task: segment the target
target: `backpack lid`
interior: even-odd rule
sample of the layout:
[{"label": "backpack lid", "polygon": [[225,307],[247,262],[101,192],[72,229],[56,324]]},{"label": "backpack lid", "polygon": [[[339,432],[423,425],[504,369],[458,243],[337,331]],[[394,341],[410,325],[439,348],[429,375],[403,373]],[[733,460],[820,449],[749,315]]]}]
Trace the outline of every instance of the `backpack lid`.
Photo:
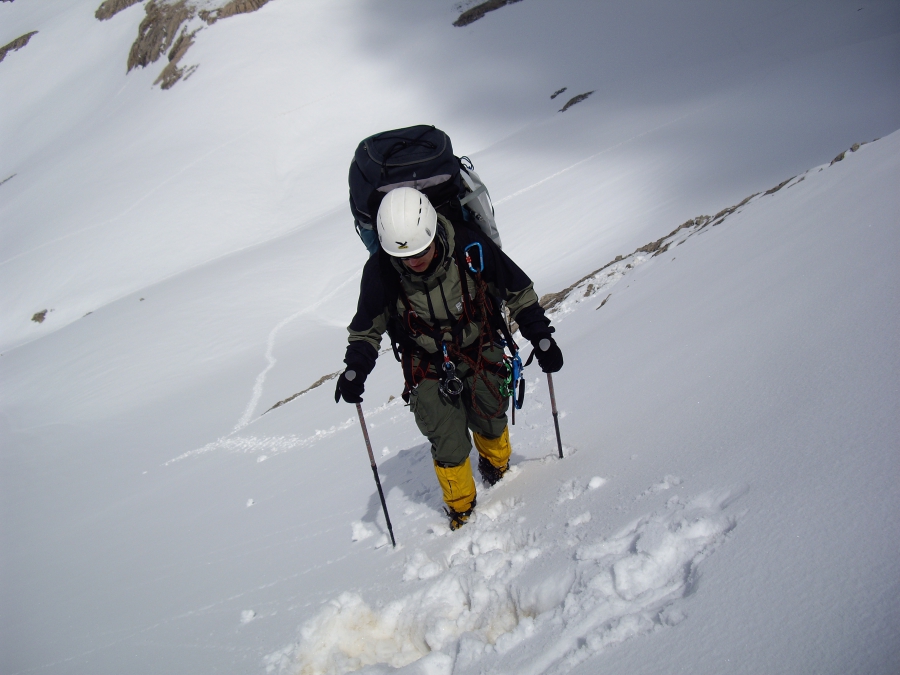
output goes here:
[{"label": "backpack lid", "polygon": [[433,126],[418,125],[379,133],[363,140],[358,146],[349,172],[350,204],[354,217],[358,222],[371,226],[380,203],[386,193],[398,187],[412,187],[426,194],[435,208],[439,208],[452,198],[459,196],[461,185],[459,160],[454,156],[449,136]]}]

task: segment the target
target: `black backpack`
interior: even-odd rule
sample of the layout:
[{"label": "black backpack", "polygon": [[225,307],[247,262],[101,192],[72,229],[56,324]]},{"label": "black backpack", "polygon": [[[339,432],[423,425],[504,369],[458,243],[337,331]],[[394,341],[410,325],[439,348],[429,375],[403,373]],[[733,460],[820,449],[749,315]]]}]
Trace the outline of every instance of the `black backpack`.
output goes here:
[{"label": "black backpack", "polygon": [[358,146],[349,172],[350,204],[354,219],[361,225],[371,228],[380,203],[387,192],[397,187],[413,187],[426,194],[436,210],[460,194],[460,168],[458,159],[454,155],[450,139],[444,132],[432,126],[419,125],[411,127],[378,133],[363,140]]},{"label": "black backpack", "polygon": [[448,135],[433,126],[419,125],[378,133],[363,140],[358,146],[349,171],[350,205],[357,232],[372,254],[379,248],[374,222],[380,204],[387,192],[398,187],[412,187],[424,193],[437,211],[452,221],[470,221],[482,229],[499,245],[500,241],[493,218],[493,210],[487,190],[474,170],[470,161],[466,163],[455,155]]}]

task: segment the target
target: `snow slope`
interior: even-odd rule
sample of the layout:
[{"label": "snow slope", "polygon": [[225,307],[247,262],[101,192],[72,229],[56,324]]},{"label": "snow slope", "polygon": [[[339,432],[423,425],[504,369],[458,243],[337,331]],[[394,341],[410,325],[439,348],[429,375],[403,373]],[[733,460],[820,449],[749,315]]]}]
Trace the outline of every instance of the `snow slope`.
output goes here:
[{"label": "snow slope", "polygon": [[[435,673],[504,672],[891,672],[898,659],[897,478],[897,134],[893,134],[750,201],[718,225],[680,230],[665,254],[632,256],[584,281],[555,314],[567,366],[556,378],[567,458],[556,461],[545,379],[529,371],[529,399],[513,430],[516,472],[481,498],[478,518],[458,534],[446,532],[426,446],[397,397],[400,377],[388,354],[369,380],[365,407],[400,548],[386,548],[379,503],[352,407],[334,404],[330,382],[262,416],[271,406],[338,369],[365,253],[349,231],[345,192],[346,164],[358,140],[372,131],[427,120],[446,128],[491,186],[508,250],[547,293],[561,288],[702,213],[712,214],[863,141],[900,129],[895,3],[796,2],[727,7],[720,4],[516,2],[461,30],[452,3],[271,2],[257,12],[215,23],[188,53],[201,68],[166,93],[152,87],[158,68],[125,74],[125,57],[143,12],[139,4],[101,24],[83,0],[30,3],[0,3],[0,44],[36,28],[40,32],[0,64],[2,140],[0,202],[2,303],[0,672],[344,672],[353,667]],[[562,115],[549,95],[561,87],[597,93]],[[383,39],[400,25],[409,42]]]},{"label": "snow slope", "polygon": [[[395,672],[380,663],[419,673],[780,672],[893,673],[898,658],[898,506],[898,338],[900,277],[894,259],[900,251],[897,197],[885,198],[900,175],[900,135],[895,134],[830,167],[804,173],[773,194],[756,196],[733,215],[676,233],[666,253],[631,255],[581,282],[558,308],[556,318],[568,363],[591,365],[565,369],[555,378],[565,412],[562,424],[569,457],[557,460],[542,375],[532,375],[531,403],[515,429],[516,472],[488,493],[473,525],[452,536],[426,516],[421,527],[399,535],[403,548],[386,581],[375,575],[364,591],[338,594],[303,626],[297,646],[269,657],[284,672],[310,673]],[[404,506],[424,492],[415,475],[392,491],[388,507],[403,520],[422,508]],[[436,511],[438,495],[433,488],[426,502]]]}]

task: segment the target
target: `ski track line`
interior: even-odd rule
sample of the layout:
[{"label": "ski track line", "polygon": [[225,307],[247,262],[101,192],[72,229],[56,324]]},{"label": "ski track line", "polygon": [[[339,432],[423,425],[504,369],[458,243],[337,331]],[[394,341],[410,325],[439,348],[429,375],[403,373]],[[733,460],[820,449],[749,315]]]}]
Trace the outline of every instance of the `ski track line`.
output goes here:
[{"label": "ski track line", "polygon": [[263,392],[263,387],[268,373],[275,365],[277,361],[273,355],[275,342],[278,332],[303,314],[314,311],[330,300],[349,283],[358,280],[362,272],[358,272],[341,283],[329,293],[311,305],[295,313],[284,319],[272,329],[267,339],[267,347],[265,355],[267,365],[257,376],[253,388],[250,400],[243,414],[232,431],[232,435],[246,427],[253,421],[253,416]]},{"label": "ski track line", "polygon": [[594,159],[599,156],[621,147],[641,138],[672,125],[684,119],[700,113],[720,103],[716,102],[681,115],[667,122],[605,148],[575,163],[556,172],[493,203],[496,207],[537,187]]},{"label": "ski track line", "polygon": [[267,348],[264,356],[267,362],[266,367],[257,376],[252,391],[250,400],[243,414],[233,429],[232,434],[237,432],[246,427],[250,423],[263,391],[263,386],[268,373],[275,365],[277,361],[273,355],[275,339],[279,331],[300,316],[307,312],[307,307],[283,319],[269,334],[267,340]]},{"label": "ski track line", "polygon": [[[319,441],[343,431],[358,424],[358,418],[351,417],[343,422],[326,429],[318,429],[311,435],[301,439],[298,435],[282,436],[234,436],[237,430],[199,448],[184,453],[163,463],[161,466],[165,467],[189,458],[218,450],[223,450],[240,453],[268,452],[272,455],[280,454],[298,448],[308,447]],[[398,398],[372,409],[366,410],[365,415],[373,417],[397,405],[403,400]],[[264,461],[269,455],[261,455],[257,461]],[[261,418],[257,417],[248,424],[253,424]]]}]

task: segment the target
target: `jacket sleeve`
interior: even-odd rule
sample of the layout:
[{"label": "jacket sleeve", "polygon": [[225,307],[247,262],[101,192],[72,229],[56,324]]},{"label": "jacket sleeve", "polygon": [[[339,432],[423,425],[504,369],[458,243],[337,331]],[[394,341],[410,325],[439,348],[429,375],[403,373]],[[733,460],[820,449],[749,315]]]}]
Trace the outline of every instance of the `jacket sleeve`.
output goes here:
[{"label": "jacket sleeve", "polygon": [[518,325],[523,337],[531,341],[547,336],[554,332],[534,290],[532,281],[517,264],[491,241],[484,237],[480,239],[484,253],[484,277],[491,293],[504,300],[510,311],[511,317]]},{"label": "jacket sleeve", "polygon": [[349,337],[344,361],[348,367],[368,374],[374,368],[383,335],[387,331],[388,312],[386,306],[384,285],[381,274],[378,255],[373,255],[368,260],[363,270],[357,310],[348,328]]}]

